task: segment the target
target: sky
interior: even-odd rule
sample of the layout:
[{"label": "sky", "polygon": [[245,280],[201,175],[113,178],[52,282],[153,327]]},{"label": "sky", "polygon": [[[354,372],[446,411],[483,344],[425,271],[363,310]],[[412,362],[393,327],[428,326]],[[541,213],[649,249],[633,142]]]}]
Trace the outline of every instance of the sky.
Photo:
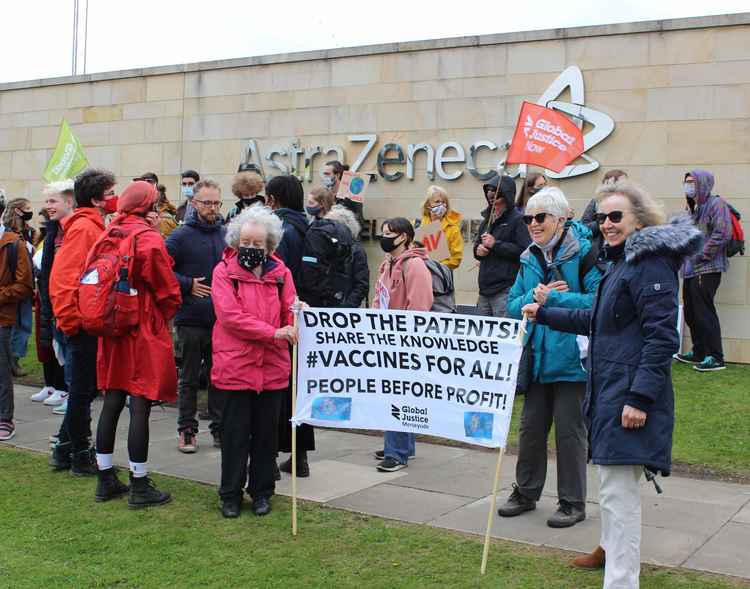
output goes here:
[{"label": "sky", "polygon": [[[733,13],[750,11],[750,0],[620,0],[616,2],[597,0],[526,0],[512,5],[523,8],[510,10],[502,0],[473,0],[469,2],[424,0],[356,2],[357,10],[346,9],[348,4],[294,0],[261,3],[242,0],[131,0],[122,3],[109,0],[88,0],[88,33],[86,59],[86,73],[340,47],[485,34]],[[0,43],[3,47],[3,56],[0,60],[0,82],[5,82],[63,76],[72,74],[73,0],[6,0],[0,3]],[[81,57],[78,73],[83,73]]]}]

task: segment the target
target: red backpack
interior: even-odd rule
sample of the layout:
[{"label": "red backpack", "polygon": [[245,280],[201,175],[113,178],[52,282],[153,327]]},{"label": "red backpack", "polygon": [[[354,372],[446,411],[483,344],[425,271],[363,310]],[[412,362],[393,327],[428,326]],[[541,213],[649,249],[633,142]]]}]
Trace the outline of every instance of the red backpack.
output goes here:
[{"label": "red backpack", "polygon": [[727,256],[732,257],[738,254],[744,256],[745,250],[745,243],[744,232],[741,223],[741,214],[731,204],[727,203],[729,208],[732,225],[732,235],[727,247]]},{"label": "red backpack", "polygon": [[150,226],[136,229],[126,236],[118,226],[109,228],[94,246],[87,259],[84,272],[81,276],[78,295],[78,307],[82,320],[82,327],[88,333],[95,336],[120,337],[130,332],[139,323],[139,307],[138,292],[132,288],[132,280],[136,238],[140,234],[151,230]]}]

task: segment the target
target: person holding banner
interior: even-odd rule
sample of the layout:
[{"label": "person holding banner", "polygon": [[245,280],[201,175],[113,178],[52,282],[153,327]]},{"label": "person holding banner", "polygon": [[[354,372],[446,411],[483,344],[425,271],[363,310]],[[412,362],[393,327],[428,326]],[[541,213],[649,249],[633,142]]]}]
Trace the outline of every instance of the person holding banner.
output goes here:
[{"label": "person holding banner", "polygon": [[667,224],[660,208],[644,191],[626,181],[603,185],[597,190],[598,210],[596,218],[606,242],[602,255],[610,264],[603,278],[592,309],[562,308],[554,302],[524,304],[522,311],[539,326],[589,335],[591,342],[588,360],[588,389],[583,409],[588,424],[591,461],[598,466],[601,516],[601,545],[590,558],[601,563],[606,553],[604,589],[639,587],[641,528],[640,478],[643,472],[670,475],[672,437],[674,422],[674,398],[671,375],[672,356],[680,349],[677,325],[679,284],[678,272],[683,260],[699,251],[702,246],[702,233],[687,216],[677,217]]},{"label": "person holding banner", "polygon": [[[581,406],[585,391],[586,375],[581,363],[581,352],[575,335],[536,325],[529,332],[529,381],[525,396],[520,428],[519,450],[514,489],[507,502],[497,512],[504,517],[513,517],[536,508],[545,483],[547,467],[547,441],[551,424],[555,424],[557,471],[558,509],[547,521],[548,526],[555,528],[569,527],[585,519],[586,483],[586,431]],[[580,238],[566,226],[569,202],[558,188],[545,188],[529,199],[523,219],[534,243],[521,255],[521,269],[509,295],[508,312],[510,317],[521,318],[523,306],[533,302],[575,309],[590,309],[602,274],[587,254],[591,247],[590,241]]]},{"label": "person holding banner", "polygon": [[[382,226],[381,247],[386,254],[385,259],[379,269],[373,308],[386,309],[399,309],[419,311],[430,311],[433,303],[432,276],[425,263],[428,258],[426,250],[421,247],[414,247],[414,227],[406,218],[393,218],[385,221]],[[376,459],[380,460],[377,466],[377,471],[394,472],[407,467],[409,458],[415,455],[415,435],[411,433],[386,431],[384,435],[384,450],[375,452]]]},{"label": "person holding banner", "polygon": [[483,188],[488,207],[482,213],[484,220],[480,226],[474,245],[474,256],[479,264],[477,314],[503,318],[506,314],[508,291],[515,281],[520,265],[520,255],[530,244],[529,234],[523,224],[521,212],[515,208],[515,198],[516,190],[514,180],[505,174],[501,177],[495,175]]},{"label": "person holding banner", "polygon": [[448,245],[450,256],[439,262],[454,271],[461,263],[463,256],[464,244],[461,232],[461,215],[451,208],[447,192],[441,187],[432,185],[428,189],[422,209],[422,216],[414,226],[425,226],[436,221],[440,221],[441,228]]},{"label": "person holding banner", "polygon": [[248,457],[250,472],[248,490],[253,500],[252,509],[256,515],[267,515],[271,510],[270,499],[275,490],[275,471],[280,410],[283,397],[288,394],[291,370],[289,346],[298,342],[292,309],[297,293],[290,271],[275,253],[282,237],[282,221],[268,207],[254,206],[242,211],[228,226],[226,241],[229,246],[213,272],[212,295],[216,318],[213,334],[213,357],[211,381],[227,397],[222,421],[221,480],[219,491],[222,515],[228,518],[238,517],[241,509],[243,486],[248,479]]}]

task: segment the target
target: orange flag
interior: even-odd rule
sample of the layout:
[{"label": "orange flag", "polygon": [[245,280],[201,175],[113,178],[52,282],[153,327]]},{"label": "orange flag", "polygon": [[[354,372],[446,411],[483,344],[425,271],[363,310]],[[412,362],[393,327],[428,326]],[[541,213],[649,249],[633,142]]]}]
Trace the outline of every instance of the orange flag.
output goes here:
[{"label": "orange flag", "polygon": [[523,102],[517,125],[507,157],[506,163],[531,164],[552,170],[558,173],[582,154],[584,150],[583,136],[580,129],[567,117],[551,109],[533,103]]}]

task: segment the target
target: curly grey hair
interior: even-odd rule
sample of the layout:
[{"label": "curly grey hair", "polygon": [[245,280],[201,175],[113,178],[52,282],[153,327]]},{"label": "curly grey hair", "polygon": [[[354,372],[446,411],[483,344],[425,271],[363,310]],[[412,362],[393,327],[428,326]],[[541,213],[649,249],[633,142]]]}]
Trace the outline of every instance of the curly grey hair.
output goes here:
[{"label": "curly grey hair", "polygon": [[609,183],[600,185],[596,192],[597,204],[612,196],[622,196],[630,202],[632,211],[638,222],[642,227],[646,227],[665,224],[666,220],[666,216],[662,208],[645,190],[628,180],[626,176],[613,183]]},{"label": "curly grey hair", "polygon": [[247,209],[243,210],[239,215],[232,219],[228,227],[226,237],[226,243],[231,247],[237,250],[240,240],[240,235],[242,227],[247,224],[257,224],[263,226],[266,230],[267,234],[266,247],[269,254],[275,251],[279,244],[283,235],[282,222],[280,218],[274,214],[272,210],[268,207],[257,204]]}]

